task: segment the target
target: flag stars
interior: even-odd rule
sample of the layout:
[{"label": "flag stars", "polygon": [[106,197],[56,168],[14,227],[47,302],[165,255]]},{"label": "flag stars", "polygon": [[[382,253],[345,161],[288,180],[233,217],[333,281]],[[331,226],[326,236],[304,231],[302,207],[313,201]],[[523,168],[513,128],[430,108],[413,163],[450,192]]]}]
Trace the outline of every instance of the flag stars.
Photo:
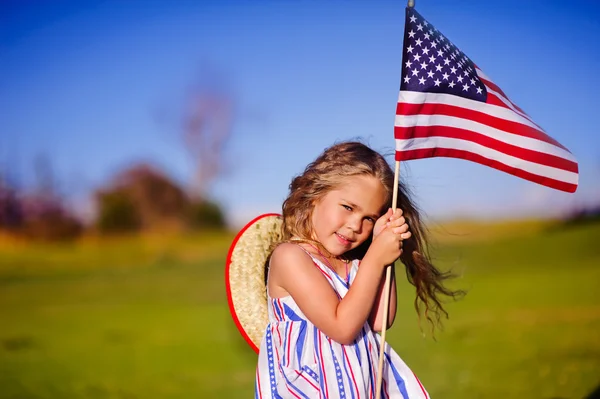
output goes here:
[{"label": "flag stars", "polygon": [[431,44],[432,48],[437,48],[437,43],[434,41],[432,41]]},{"label": "flag stars", "polygon": [[410,18],[410,22],[412,23],[416,22],[417,19],[416,18],[413,14]]},{"label": "flag stars", "polygon": [[416,33],[412,30],[408,33],[409,37],[410,38],[414,38],[414,37]]},{"label": "flag stars", "polygon": [[463,79],[463,77],[459,75],[458,77],[457,75],[457,81],[461,83],[462,83]]},{"label": "flag stars", "polygon": [[425,83],[425,78],[421,77],[420,79],[419,77],[419,84],[424,85]]},{"label": "flag stars", "polygon": [[430,39],[430,37],[429,33],[425,33],[424,36],[425,39],[428,40]]},{"label": "flag stars", "polygon": [[471,87],[467,84],[465,84],[464,86],[463,84],[463,89],[461,90],[465,91],[469,91],[467,90]]},{"label": "flag stars", "polygon": [[445,72],[442,76],[444,80],[448,80],[449,76],[448,73]]},{"label": "flag stars", "polygon": [[454,81],[452,81],[447,85],[451,88],[454,88],[455,84]]},{"label": "flag stars", "polygon": [[429,71],[427,72],[428,78],[429,78],[433,79],[434,75],[434,72],[433,71]]},{"label": "flag stars", "polygon": [[478,86],[476,88],[477,94],[482,94],[482,88]]},{"label": "flag stars", "polygon": [[416,61],[420,61],[421,55],[417,54],[416,55],[415,53],[414,58]]},{"label": "flag stars", "polygon": [[443,67],[441,65],[438,64],[435,66],[436,72],[441,72]]},{"label": "flag stars", "polygon": [[470,80],[471,85],[475,85],[475,81],[472,77]]},{"label": "flag stars", "polygon": [[418,76],[418,72],[419,72],[416,68],[411,71],[413,75],[414,76]]},{"label": "flag stars", "polygon": [[407,48],[407,52],[409,53],[413,53],[412,52],[414,49],[410,44]]},{"label": "flag stars", "polygon": [[448,65],[450,64],[450,60],[446,57],[444,60],[444,65]]},{"label": "flag stars", "polygon": [[423,25],[421,24],[419,24],[416,26],[418,31],[422,31],[423,29]]},{"label": "flag stars", "polygon": [[421,39],[417,39],[415,42],[415,43],[417,46],[421,46],[422,42],[422,41]]},{"label": "flag stars", "polygon": [[440,80],[436,78],[434,82],[434,85],[439,87],[441,83],[441,82]]},{"label": "flag stars", "polygon": [[427,63],[424,61],[420,64],[421,68],[422,69],[426,69],[427,67]]},{"label": "flag stars", "polygon": [[450,71],[452,74],[456,74],[457,69],[453,66],[452,66],[450,70]]},{"label": "flag stars", "polygon": [[429,48],[425,47],[426,48],[422,48],[424,49],[422,50],[424,54],[428,55],[428,54],[430,50]]},{"label": "flag stars", "polygon": [[434,57],[433,55],[429,57],[429,61],[430,63],[434,63],[435,61],[435,55]]},{"label": "flag stars", "polygon": [[404,76],[403,81],[404,79],[404,83],[409,83],[411,78],[408,76]]},{"label": "flag stars", "polygon": [[410,68],[411,64],[412,66],[412,62],[411,60],[407,60],[405,64],[406,67],[409,68]]}]

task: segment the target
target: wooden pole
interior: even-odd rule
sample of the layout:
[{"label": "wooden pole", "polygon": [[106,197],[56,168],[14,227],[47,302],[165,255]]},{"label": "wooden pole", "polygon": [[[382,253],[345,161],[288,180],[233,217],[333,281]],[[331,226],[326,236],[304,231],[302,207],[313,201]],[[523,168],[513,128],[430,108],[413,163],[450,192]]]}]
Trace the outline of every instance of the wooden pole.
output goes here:
[{"label": "wooden pole", "polygon": [[[380,399],[383,374],[382,376],[385,349],[387,325],[388,321],[389,305],[391,278],[392,265],[388,265],[386,268],[386,278],[384,286],[384,306],[382,318],[381,339],[377,376],[376,395],[376,399]],[[392,209],[395,213],[396,207],[399,181],[400,161],[395,161],[395,175],[393,191]]]},{"label": "wooden pole", "polygon": [[[385,353],[386,335],[388,319],[391,277],[392,265],[386,266],[386,279],[384,285],[384,306],[382,318],[381,339],[376,386],[376,399],[381,399],[381,392],[383,373],[383,366]],[[395,161],[395,175],[393,191],[392,208],[395,213],[398,193],[400,166],[400,161]],[[415,4],[415,0],[408,0],[407,5],[408,8],[414,8]]]}]

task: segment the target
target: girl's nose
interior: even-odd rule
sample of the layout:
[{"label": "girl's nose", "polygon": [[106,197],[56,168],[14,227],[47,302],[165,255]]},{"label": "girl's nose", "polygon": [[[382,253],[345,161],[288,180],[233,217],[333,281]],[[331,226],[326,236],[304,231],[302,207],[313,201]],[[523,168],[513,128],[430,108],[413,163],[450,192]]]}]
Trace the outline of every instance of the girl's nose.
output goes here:
[{"label": "girl's nose", "polygon": [[360,233],[362,228],[362,222],[361,218],[357,217],[352,217],[348,222],[348,226],[352,231],[356,233]]}]

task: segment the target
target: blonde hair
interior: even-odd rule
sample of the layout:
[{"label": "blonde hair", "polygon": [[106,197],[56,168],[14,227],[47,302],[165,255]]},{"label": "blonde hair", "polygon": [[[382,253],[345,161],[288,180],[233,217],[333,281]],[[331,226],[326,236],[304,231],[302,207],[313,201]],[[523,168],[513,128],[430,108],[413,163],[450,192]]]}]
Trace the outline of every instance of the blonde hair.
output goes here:
[{"label": "blonde hair", "polygon": [[[381,213],[392,207],[392,197],[394,181],[394,174],[384,157],[361,142],[341,142],[328,148],[316,159],[307,166],[302,174],[293,178],[290,187],[290,192],[283,204],[282,211],[283,216],[282,241],[301,241],[310,242],[324,249],[320,244],[312,239],[312,211],[316,202],[329,192],[339,187],[348,177],[365,175],[374,177],[379,180],[386,191],[387,197]],[[440,322],[441,315],[448,316],[442,305],[439,295],[454,297],[462,295],[463,291],[453,291],[443,286],[443,281],[451,277],[451,273],[439,271],[431,262],[427,252],[427,236],[418,209],[413,203],[404,184],[399,182],[397,208],[401,208],[413,236],[403,242],[403,252],[400,259],[405,266],[408,281],[417,288],[414,306],[420,318],[423,313],[432,326]],[[371,242],[370,238],[349,255],[361,259]]]}]

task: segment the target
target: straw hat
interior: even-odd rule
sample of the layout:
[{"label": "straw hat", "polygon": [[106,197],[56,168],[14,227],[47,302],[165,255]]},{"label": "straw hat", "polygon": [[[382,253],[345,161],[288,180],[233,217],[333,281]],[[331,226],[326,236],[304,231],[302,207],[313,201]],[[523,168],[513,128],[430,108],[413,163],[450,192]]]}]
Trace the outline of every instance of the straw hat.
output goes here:
[{"label": "straw hat", "polygon": [[279,214],[265,214],[259,216],[247,224],[236,236],[229,250],[226,265],[226,288],[230,311],[237,327],[244,338],[257,354],[268,321],[266,287],[265,282],[265,270],[270,247],[273,243],[280,240],[282,236],[281,230],[282,220]]}]

